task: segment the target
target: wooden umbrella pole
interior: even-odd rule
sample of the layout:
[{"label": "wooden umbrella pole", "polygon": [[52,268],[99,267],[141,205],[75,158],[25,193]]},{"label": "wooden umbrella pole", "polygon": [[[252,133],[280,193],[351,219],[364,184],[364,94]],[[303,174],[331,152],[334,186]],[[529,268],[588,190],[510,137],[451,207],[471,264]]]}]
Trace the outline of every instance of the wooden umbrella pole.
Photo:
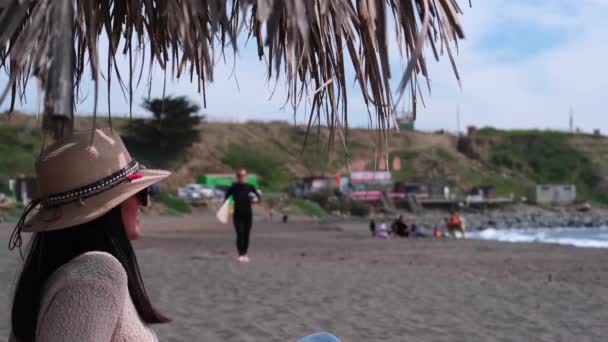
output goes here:
[{"label": "wooden umbrella pole", "polygon": [[50,26],[51,42],[50,40],[49,59],[50,65],[48,66],[45,91],[45,108],[43,118],[43,129],[53,134],[56,140],[68,137],[72,134],[74,127],[74,88],[73,84],[74,70],[74,15],[73,0],[53,0],[49,7],[51,17]]}]

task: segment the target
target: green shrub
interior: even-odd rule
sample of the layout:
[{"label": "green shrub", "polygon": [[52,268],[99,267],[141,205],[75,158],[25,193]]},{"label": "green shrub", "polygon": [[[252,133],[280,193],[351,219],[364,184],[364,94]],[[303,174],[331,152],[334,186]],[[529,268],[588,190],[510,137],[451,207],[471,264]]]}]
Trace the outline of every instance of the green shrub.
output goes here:
[{"label": "green shrub", "polygon": [[330,191],[320,191],[322,192],[317,192],[309,194],[307,197],[307,199],[318,204],[321,207],[331,211],[332,209],[330,203],[330,198],[335,195]]},{"label": "green shrub", "polygon": [[355,201],[349,201],[350,211],[351,216],[365,217],[369,216],[370,210],[369,212],[369,207],[365,204],[361,202]]},{"label": "green shrub", "polygon": [[160,202],[168,208],[170,213],[179,214],[191,214],[192,210],[191,206],[186,202],[180,199],[176,198],[172,195],[166,192],[162,192],[159,197]]},{"label": "green shrub", "polygon": [[363,217],[369,215],[369,209],[367,205],[361,202],[352,200],[346,197],[336,197],[332,192],[321,192],[309,195],[308,199],[316,204],[320,207],[329,212],[339,212],[343,214],[349,214],[353,216],[359,216]]},{"label": "green shrub", "polygon": [[316,203],[312,201],[304,199],[291,199],[288,211],[293,214],[297,214],[316,217],[323,217],[327,216],[327,212],[320,206]]},{"label": "green shrub", "polygon": [[0,192],[8,192],[8,179],[14,178],[20,174],[33,175],[36,157],[37,157],[41,147],[41,138],[40,133],[36,130],[24,127],[0,126]]}]

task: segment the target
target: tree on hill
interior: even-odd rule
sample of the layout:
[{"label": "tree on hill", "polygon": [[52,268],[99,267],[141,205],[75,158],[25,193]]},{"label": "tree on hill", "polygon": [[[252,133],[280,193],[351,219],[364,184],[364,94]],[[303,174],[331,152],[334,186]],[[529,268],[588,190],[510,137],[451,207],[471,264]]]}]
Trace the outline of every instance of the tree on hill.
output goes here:
[{"label": "tree on hill", "polygon": [[154,116],[150,119],[134,119],[129,123],[124,139],[125,143],[135,158],[145,163],[160,167],[168,167],[183,160],[187,155],[192,145],[200,139],[200,133],[197,127],[205,117],[198,114],[200,107],[183,96],[177,97],[157,98],[144,100],[143,106]]}]

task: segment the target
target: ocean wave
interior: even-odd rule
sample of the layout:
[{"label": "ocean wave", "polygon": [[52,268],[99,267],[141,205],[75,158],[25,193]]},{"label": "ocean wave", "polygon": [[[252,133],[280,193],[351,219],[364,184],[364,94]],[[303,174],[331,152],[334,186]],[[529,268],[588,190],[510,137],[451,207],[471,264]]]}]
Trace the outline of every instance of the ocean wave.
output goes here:
[{"label": "ocean wave", "polygon": [[608,248],[608,227],[602,228],[548,228],[526,229],[492,229],[492,228],[477,232],[472,232],[466,235],[474,239],[491,240],[507,242],[530,243],[548,243],[580,247],[595,248]]}]

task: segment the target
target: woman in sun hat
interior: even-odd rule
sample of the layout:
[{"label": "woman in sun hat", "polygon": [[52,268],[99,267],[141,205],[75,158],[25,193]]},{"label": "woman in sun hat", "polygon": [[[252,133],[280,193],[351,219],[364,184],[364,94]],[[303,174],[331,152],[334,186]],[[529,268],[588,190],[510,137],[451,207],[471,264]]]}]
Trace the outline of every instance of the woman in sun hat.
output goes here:
[{"label": "woman in sun hat", "polygon": [[157,341],[156,336],[148,325],[170,321],[152,306],[145,289],[131,241],[139,237],[138,207],[147,205],[149,187],[170,175],[167,171],[145,169],[132,159],[119,136],[106,131],[97,129],[93,131],[75,132],[72,137],[54,144],[43,151],[36,164],[37,179],[40,196],[27,207],[12,236],[10,248],[21,247],[21,231],[34,233],[15,291],[12,310],[12,340],[21,342],[34,341]]}]

